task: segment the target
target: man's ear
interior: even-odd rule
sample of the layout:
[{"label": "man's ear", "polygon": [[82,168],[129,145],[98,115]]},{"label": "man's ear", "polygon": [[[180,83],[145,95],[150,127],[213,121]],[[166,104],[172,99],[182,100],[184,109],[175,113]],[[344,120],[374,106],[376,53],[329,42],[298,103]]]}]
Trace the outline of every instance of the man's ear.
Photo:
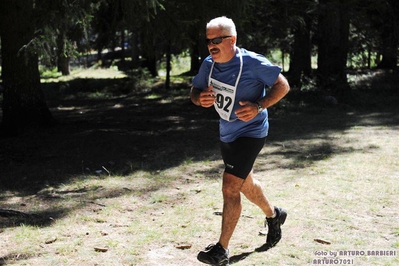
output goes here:
[{"label": "man's ear", "polygon": [[236,42],[237,38],[236,36],[232,36],[231,39],[233,46]]}]

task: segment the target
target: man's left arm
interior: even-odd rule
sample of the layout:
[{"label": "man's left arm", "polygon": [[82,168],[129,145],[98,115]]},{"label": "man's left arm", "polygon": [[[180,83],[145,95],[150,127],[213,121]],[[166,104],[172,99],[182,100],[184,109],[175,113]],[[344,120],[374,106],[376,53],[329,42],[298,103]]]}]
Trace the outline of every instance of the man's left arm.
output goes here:
[{"label": "man's left arm", "polygon": [[262,98],[256,103],[245,101],[240,101],[239,103],[242,107],[237,110],[236,114],[239,119],[245,122],[250,121],[258,115],[259,111],[258,104],[264,109],[268,108],[272,106],[278,102],[289,92],[290,88],[289,84],[286,78],[280,73],[277,79],[266,96]]},{"label": "man's left arm", "polygon": [[258,102],[262,107],[264,109],[268,108],[272,106],[278,102],[289,92],[290,88],[289,84],[286,78],[281,74],[280,73],[276,81],[271,88],[267,95],[258,101]]}]

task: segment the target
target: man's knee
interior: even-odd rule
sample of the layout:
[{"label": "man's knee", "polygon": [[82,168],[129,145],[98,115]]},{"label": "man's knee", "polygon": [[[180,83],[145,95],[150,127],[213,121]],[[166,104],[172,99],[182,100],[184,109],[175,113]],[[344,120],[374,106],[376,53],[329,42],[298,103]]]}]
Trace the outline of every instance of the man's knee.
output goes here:
[{"label": "man's knee", "polygon": [[222,189],[223,195],[230,196],[234,196],[240,193],[244,181],[245,180],[228,173],[224,173],[223,176],[223,182]]},{"label": "man's knee", "polygon": [[251,175],[249,175],[244,183],[241,188],[241,192],[245,195],[249,195],[258,192],[259,189],[262,189],[261,184],[258,180],[254,179]]}]

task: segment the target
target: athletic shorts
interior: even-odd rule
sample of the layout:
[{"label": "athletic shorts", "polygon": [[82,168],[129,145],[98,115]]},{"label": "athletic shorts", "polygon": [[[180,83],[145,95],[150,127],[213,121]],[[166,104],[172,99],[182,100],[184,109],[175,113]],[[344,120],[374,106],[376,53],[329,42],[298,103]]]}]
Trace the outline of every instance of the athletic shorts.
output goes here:
[{"label": "athletic shorts", "polygon": [[238,177],[244,179],[248,176],[259,153],[262,149],[265,143],[266,138],[257,138],[241,137],[230,143],[221,142],[221,152],[222,156],[225,166],[225,172],[229,173]]}]

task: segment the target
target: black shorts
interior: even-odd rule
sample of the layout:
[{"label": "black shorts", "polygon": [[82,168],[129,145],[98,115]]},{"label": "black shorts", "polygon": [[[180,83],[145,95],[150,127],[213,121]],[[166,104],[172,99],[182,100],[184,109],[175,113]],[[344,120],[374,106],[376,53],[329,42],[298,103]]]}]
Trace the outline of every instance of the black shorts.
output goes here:
[{"label": "black shorts", "polygon": [[241,137],[230,143],[221,142],[221,152],[222,156],[225,166],[225,171],[240,178],[245,179],[248,175],[252,169],[254,163],[259,153],[262,149],[265,143],[266,138],[257,138]]}]

